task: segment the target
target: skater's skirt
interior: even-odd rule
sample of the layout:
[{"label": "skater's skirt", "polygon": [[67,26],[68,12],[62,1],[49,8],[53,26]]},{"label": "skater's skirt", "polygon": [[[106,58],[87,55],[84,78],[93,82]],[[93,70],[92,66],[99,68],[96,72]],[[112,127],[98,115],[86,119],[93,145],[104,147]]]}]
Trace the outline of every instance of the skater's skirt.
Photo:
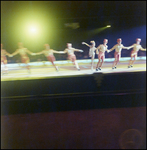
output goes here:
[{"label": "skater's skirt", "polygon": [[131,53],[131,57],[135,56],[136,55],[137,57],[138,51],[136,51],[132,50]]},{"label": "skater's skirt", "polygon": [[30,61],[29,57],[26,55],[22,56],[21,57],[21,62],[24,63],[29,63]]},{"label": "skater's skirt", "polygon": [[68,55],[68,59],[72,61],[73,63],[76,59],[76,56],[74,55]]},{"label": "skater's skirt", "polygon": [[115,50],[114,57],[115,58],[120,58],[121,56],[121,52],[116,52]]},{"label": "skater's skirt", "polygon": [[49,61],[53,63],[56,59],[55,59],[54,55],[50,55],[47,57],[48,61]]},{"label": "skater's skirt", "polygon": [[103,52],[99,51],[98,58],[98,59],[102,59],[103,58],[104,60],[105,56],[105,52]]},{"label": "skater's skirt", "polygon": [[7,64],[7,60],[6,56],[1,56],[1,63]]}]

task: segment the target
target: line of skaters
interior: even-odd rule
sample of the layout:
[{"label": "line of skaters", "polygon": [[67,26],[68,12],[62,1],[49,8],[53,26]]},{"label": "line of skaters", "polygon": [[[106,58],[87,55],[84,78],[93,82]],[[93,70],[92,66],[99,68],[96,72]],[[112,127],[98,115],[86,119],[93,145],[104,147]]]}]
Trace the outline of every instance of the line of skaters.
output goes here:
[{"label": "line of skaters", "polygon": [[[83,52],[83,50],[73,48],[71,43],[67,43],[67,49],[66,47],[64,51],[57,51],[50,48],[49,44],[44,44],[44,50],[40,51],[42,52],[34,53],[30,51],[26,48],[24,47],[22,42],[19,42],[18,44],[18,48],[15,52],[11,54],[6,51],[7,50],[3,49],[3,44],[1,44],[1,65],[4,65],[4,69],[2,72],[2,74],[6,74],[8,73],[7,60],[6,55],[10,57],[12,57],[18,54],[20,54],[22,63],[26,64],[26,68],[28,71],[28,73],[31,73],[29,64],[30,60],[27,54],[27,53],[31,55],[39,55],[44,54],[48,61],[50,61],[56,70],[56,71],[60,71],[59,70],[58,66],[55,65],[56,57],[55,59],[54,53],[63,54],[67,53],[68,57],[68,61],[69,59],[77,69],[79,72],[80,70],[79,66],[76,60],[76,55],[74,54],[75,50],[77,52]],[[108,39],[104,39],[103,44],[100,44],[96,49],[96,46],[95,41],[90,41],[91,45],[87,44],[86,42],[82,42],[82,43],[90,48],[89,51],[89,57],[91,57],[91,71],[93,71],[94,62],[95,56],[95,51],[98,56],[98,60],[96,68],[96,72],[97,71],[101,70],[101,68],[104,62],[105,58],[105,51],[109,52],[108,53],[114,50],[115,49],[114,57],[115,59],[112,66],[112,69],[116,69],[117,67],[117,65],[121,57],[121,53],[122,49],[126,49],[128,50],[132,48],[134,49],[131,52],[131,58],[128,65],[128,68],[133,67],[133,65],[137,57],[138,52],[139,50],[146,51],[146,49],[142,48],[141,44],[140,46],[141,39],[139,38],[136,39],[136,43],[128,47],[123,46],[121,37],[118,39],[117,40],[117,44],[112,47],[112,48],[108,50]]]}]

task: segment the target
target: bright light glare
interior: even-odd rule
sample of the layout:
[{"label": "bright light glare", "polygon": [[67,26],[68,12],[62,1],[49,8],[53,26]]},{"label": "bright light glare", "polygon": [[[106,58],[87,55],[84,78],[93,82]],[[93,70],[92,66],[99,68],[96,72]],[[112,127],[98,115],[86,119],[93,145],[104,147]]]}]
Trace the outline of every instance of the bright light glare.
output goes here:
[{"label": "bright light glare", "polygon": [[30,30],[29,28],[30,33],[37,33],[37,28],[35,27],[30,27]]},{"label": "bright light glare", "polygon": [[35,23],[28,23],[28,25],[26,25],[26,33],[30,35],[30,36],[34,36],[38,35],[40,31],[39,30],[39,25]]},{"label": "bright light glare", "polygon": [[34,33],[38,30],[34,27],[31,27],[30,30],[33,34]]},{"label": "bright light glare", "polygon": [[107,25],[106,27],[111,27],[111,25]]}]

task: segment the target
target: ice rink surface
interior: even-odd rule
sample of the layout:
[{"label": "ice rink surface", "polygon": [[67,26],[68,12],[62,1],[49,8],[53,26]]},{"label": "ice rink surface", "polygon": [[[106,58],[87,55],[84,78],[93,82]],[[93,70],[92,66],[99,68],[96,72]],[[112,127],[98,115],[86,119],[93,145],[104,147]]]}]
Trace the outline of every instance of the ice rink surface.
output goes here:
[{"label": "ice rink surface", "polygon": [[3,74],[2,72],[3,66],[1,66],[1,81],[20,80],[38,79],[49,78],[58,78],[67,76],[71,76],[84,75],[96,73],[105,73],[103,74],[110,73],[116,73],[133,72],[142,71],[146,71],[146,60],[137,60],[134,64],[132,68],[128,68],[128,61],[119,62],[117,66],[117,69],[112,69],[112,66],[113,62],[104,62],[103,66],[101,67],[101,71],[96,71],[96,63],[95,61],[93,72],[91,69],[91,63],[83,64],[85,63],[79,63],[79,66],[81,70],[79,71],[73,66],[75,65],[69,64],[59,65],[59,70],[58,73],[52,65],[36,66],[35,67],[31,66],[30,72],[29,74],[27,70],[25,67],[9,68],[8,66],[8,72],[7,74]]}]

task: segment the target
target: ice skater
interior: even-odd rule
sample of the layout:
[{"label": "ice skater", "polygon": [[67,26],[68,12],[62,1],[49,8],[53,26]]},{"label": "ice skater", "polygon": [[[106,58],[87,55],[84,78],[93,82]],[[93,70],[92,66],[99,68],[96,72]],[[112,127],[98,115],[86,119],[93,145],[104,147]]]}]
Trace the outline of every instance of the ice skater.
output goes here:
[{"label": "ice skater", "polygon": [[93,68],[95,56],[95,52],[96,48],[95,45],[95,41],[90,41],[91,45],[88,44],[84,42],[81,43],[84,44],[90,48],[89,51],[89,57],[91,57],[91,69],[93,72]]},{"label": "ice skater", "polygon": [[1,65],[4,65],[4,71],[3,69],[2,74],[6,74],[5,73],[7,74],[8,73],[7,60],[6,55],[10,57],[12,55],[9,53],[4,49],[3,48],[3,44],[1,44]]},{"label": "ice skater", "polygon": [[[96,49],[96,54],[98,54],[98,58],[99,60],[96,67],[96,71],[101,70],[102,64],[104,63],[105,57],[105,51],[109,52],[108,51],[107,47],[108,48],[107,44],[108,42],[107,38],[106,40],[105,38],[102,45],[101,43]],[[99,48],[99,53],[98,51]]]},{"label": "ice skater", "polygon": [[114,58],[115,58],[114,62],[112,66],[112,69],[116,69],[118,67],[116,67],[121,57],[121,53],[122,49],[128,49],[129,47],[122,46],[124,45],[120,43],[122,43],[122,39],[120,37],[118,40],[117,38],[117,43],[119,44],[114,45],[110,50],[109,48],[108,53],[114,50],[115,48]]},{"label": "ice skater", "polygon": [[[129,47],[127,48],[129,49],[133,48],[133,50],[131,52],[131,60],[129,61],[128,68],[133,67],[133,65],[137,57],[138,52],[139,50],[146,51],[146,49],[142,48],[141,44],[140,46],[141,39],[139,38],[137,38],[136,41],[136,43]],[[133,59],[134,59],[134,60],[133,61]]]},{"label": "ice skater", "polygon": [[67,47],[63,52],[63,53],[67,53],[68,55],[68,59],[71,60],[79,72],[80,70],[79,66],[76,60],[76,57],[74,53],[75,51],[79,52],[83,52],[83,50],[73,48],[71,43],[67,43]]},{"label": "ice skater", "polygon": [[28,63],[30,62],[30,60],[28,56],[27,55],[28,52],[30,55],[35,55],[35,53],[33,53],[27,49],[28,48],[23,47],[23,43],[19,42],[18,44],[18,48],[15,52],[11,54],[11,56],[15,56],[16,54],[20,54],[21,58],[21,62],[27,65],[26,66],[26,67],[28,71],[28,73],[32,73],[30,71],[30,67]]},{"label": "ice skater", "polygon": [[56,60],[53,53],[57,53],[62,54],[65,52],[61,51],[56,51],[52,49],[51,50],[49,44],[45,44],[44,46],[45,48],[46,49],[40,52],[34,54],[38,55],[43,54],[46,56],[47,60],[51,62],[54,67],[55,67],[56,71],[59,71],[58,66],[57,67],[54,63],[55,60],[56,62]]}]

